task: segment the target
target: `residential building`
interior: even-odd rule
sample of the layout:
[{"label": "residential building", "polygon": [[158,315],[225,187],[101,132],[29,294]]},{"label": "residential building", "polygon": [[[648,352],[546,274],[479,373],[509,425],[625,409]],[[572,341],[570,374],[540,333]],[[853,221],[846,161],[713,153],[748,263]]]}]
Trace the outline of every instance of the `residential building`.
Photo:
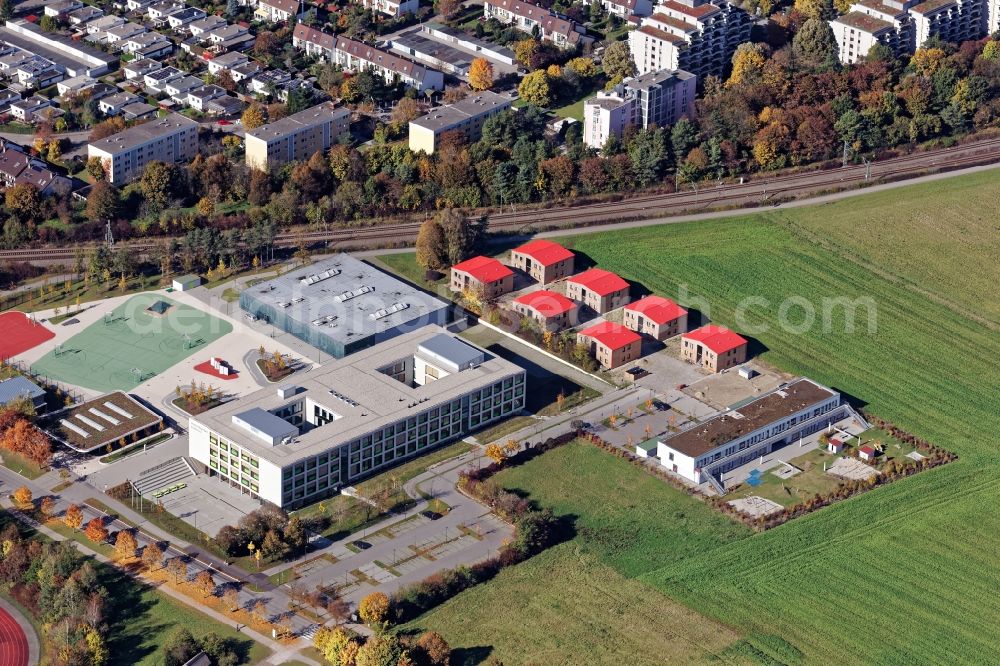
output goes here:
[{"label": "residential building", "polygon": [[623,313],[623,324],[629,329],[661,341],[687,331],[687,311],[672,300],[656,295],[650,295],[625,306]]},{"label": "residential building", "polygon": [[602,314],[626,305],[630,299],[630,287],[629,283],[616,274],[600,268],[593,268],[568,278],[566,282],[566,293],[567,297],[582,303],[598,313]]},{"label": "residential building", "polygon": [[11,104],[9,109],[10,115],[19,120],[27,122],[31,122],[35,114],[39,111],[53,107],[51,100],[37,94],[25,99],[16,101]]},{"label": "residential building", "polygon": [[280,99],[282,91],[291,83],[292,79],[290,74],[282,70],[263,70],[253,76],[250,82],[249,90],[252,94],[269,96],[275,93]]},{"label": "residential building", "polygon": [[255,18],[273,23],[287,22],[294,18],[300,18],[304,12],[300,0],[258,0],[256,9],[254,13]]},{"label": "residential building", "polygon": [[52,194],[69,192],[73,183],[67,178],[57,174],[50,170],[44,161],[32,158],[28,155],[23,147],[8,141],[0,139],[0,186],[7,188],[20,184],[29,184],[35,187],[38,192],[44,196]]},{"label": "residential building", "polygon": [[192,108],[200,112],[206,112],[208,102],[227,95],[227,91],[222,87],[214,85],[202,85],[187,92],[186,104]]},{"label": "residential building", "polygon": [[702,78],[710,74],[721,76],[729,65],[736,47],[750,38],[751,18],[746,12],[725,0],[666,0],[654,8],[652,15],[642,18],[640,28],[629,33],[629,46],[638,74],[668,70],[684,70]]},{"label": "residential building", "polygon": [[264,69],[263,67],[254,61],[235,66],[228,70],[233,79],[237,83],[246,80],[251,80]]},{"label": "residential building", "polygon": [[421,92],[428,90],[442,90],[444,85],[443,73],[419,64],[385,50],[339,35],[333,53],[333,63],[348,71],[354,72],[366,70],[382,78],[388,84],[393,84],[398,81]]},{"label": "residential building", "polygon": [[130,182],[141,175],[147,163],[154,161],[171,162],[185,162],[194,158],[198,145],[198,122],[177,114],[170,114],[165,117],[131,127],[121,132],[88,144],[88,158],[102,159],[109,182],[116,185]]},{"label": "residential building", "polygon": [[246,162],[248,166],[265,171],[292,161],[306,161],[316,152],[325,152],[334,143],[349,132],[350,110],[339,108],[331,101],[318,105],[247,132],[245,139]]},{"label": "residential building", "polygon": [[245,106],[243,102],[235,97],[226,95],[228,96],[217,97],[212,99],[205,104],[205,112],[214,116],[227,116],[231,117],[239,114],[244,110]]},{"label": "residential building", "polygon": [[49,2],[44,5],[44,15],[55,18],[60,18],[65,17],[71,12],[83,8],[83,3],[78,0],[58,0],[55,2]]},{"label": "residential building", "polygon": [[453,104],[439,107],[409,123],[409,147],[411,151],[431,154],[435,152],[438,140],[447,132],[460,132],[469,144],[478,141],[481,136],[483,125],[487,119],[511,108],[512,102],[508,97],[489,91],[483,91],[471,95]]},{"label": "residential building", "polygon": [[100,8],[92,6],[84,6],[68,13],[67,18],[71,26],[78,27],[84,26],[90,22],[100,18],[104,16],[104,12]]},{"label": "residential building", "polygon": [[278,329],[290,333],[326,354],[340,358],[430,323],[441,325],[447,323],[449,304],[346,254],[339,254],[301,269],[289,271],[279,277],[245,290],[240,295],[240,307],[252,316],[264,319]]},{"label": "residential building", "polygon": [[126,64],[123,69],[127,80],[140,79],[147,74],[163,68],[163,65],[158,60],[150,59],[136,60]]},{"label": "residential building", "polygon": [[298,377],[293,385],[260,389],[189,419],[189,455],[204,466],[212,476],[250,495],[289,510],[336,494],[342,488],[522,411],[525,401],[525,372],[516,366],[434,326],[425,326],[389,342],[372,347],[347,358],[320,366]]},{"label": "residential building", "polygon": [[121,112],[121,116],[128,121],[132,121],[142,119],[150,119],[156,116],[157,108],[144,102],[133,102],[122,107]]},{"label": "residential building", "polygon": [[92,87],[97,83],[96,79],[85,75],[64,79],[56,84],[57,95],[61,97],[68,94],[77,94]]},{"label": "residential building", "polygon": [[103,98],[98,101],[98,107],[101,112],[108,116],[112,116],[119,115],[127,105],[143,101],[142,97],[126,92],[118,92],[120,93],[110,95]]},{"label": "residential building", "polygon": [[128,38],[120,42],[122,52],[132,54],[139,59],[157,59],[170,55],[173,50],[173,42],[161,34],[154,32],[146,32]]},{"label": "residential building", "polygon": [[808,379],[800,378],[778,388],[746,404],[724,412],[712,418],[695,422],[685,430],[659,438],[657,444],[657,457],[665,468],[696,484],[709,482],[717,492],[724,494],[726,490],[721,480],[723,474],[850,418],[862,431],[869,427],[863,418],[833,390]]},{"label": "residential building", "polygon": [[613,369],[641,357],[641,347],[642,337],[618,323],[603,321],[577,333],[577,343],[585,346],[604,369]]},{"label": "residential building", "polygon": [[460,292],[471,291],[480,299],[491,300],[496,298],[513,290],[514,286],[514,273],[511,269],[494,258],[483,256],[477,256],[451,266],[451,274],[450,287],[452,291]]},{"label": "residential building", "polygon": [[634,17],[645,17],[652,13],[652,0],[600,0],[602,8],[611,15],[617,16],[626,21]]},{"label": "residential building", "polygon": [[729,329],[715,324],[710,324],[683,334],[681,351],[683,359],[696,365],[701,366],[711,372],[719,372],[743,363],[747,360],[747,340]]},{"label": "residential building", "polygon": [[574,48],[581,44],[592,42],[592,39],[586,36],[586,29],[573,21],[539,5],[521,0],[484,0],[484,16],[487,20],[492,18],[502,23],[511,25],[528,34],[538,33],[539,38],[552,43],[561,48]]},{"label": "residential building", "polygon": [[194,21],[188,24],[187,28],[191,35],[195,37],[199,37],[205,35],[213,30],[226,27],[230,24],[222,17],[214,15],[209,15],[205,17]]},{"label": "residential building", "polygon": [[387,15],[395,18],[399,18],[408,13],[416,13],[419,6],[419,0],[360,0],[360,3],[367,9]]},{"label": "residential building", "polygon": [[600,91],[597,96],[584,101],[584,143],[589,147],[602,148],[611,136],[621,139],[626,128],[633,126],[642,128],[671,126],[684,116],[693,117],[697,80],[696,75],[680,70],[662,70],[627,79],[609,91]]},{"label": "residential building", "polygon": [[574,271],[574,254],[560,245],[551,241],[540,239],[536,239],[516,248],[511,251],[511,265],[515,268],[523,271],[541,284],[546,284],[572,275]]},{"label": "residential building", "polygon": [[179,104],[185,104],[188,92],[204,85],[202,80],[194,76],[185,75],[171,80],[164,85],[164,92],[175,102]]},{"label": "residential building", "polygon": [[304,51],[308,55],[313,56],[325,61],[333,61],[337,38],[329,34],[301,23],[296,23],[293,32],[293,48]]},{"label": "residential building", "polygon": [[[88,22],[85,26],[85,30],[88,36],[94,37],[101,41],[107,41],[106,36],[107,31],[113,28],[126,24],[126,19],[115,15],[108,15]],[[90,41],[90,37],[87,37],[88,41]]]},{"label": "residential building", "polygon": [[148,32],[146,27],[136,23],[128,22],[110,28],[104,32],[104,40],[109,44],[116,44],[136,35]]},{"label": "residential building", "polygon": [[167,17],[184,9],[186,4],[178,0],[160,0],[148,6],[145,10],[146,15],[158,26],[165,25]]},{"label": "residential building", "polygon": [[575,325],[578,306],[575,302],[558,293],[546,290],[536,290],[519,296],[513,300],[512,307],[515,312],[524,317],[528,317],[536,321],[542,331],[551,332],[556,332]]},{"label": "residential building", "polygon": [[207,42],[213,50],[225,50],[229,51],[247,48],[254,41],[255,37],[248,29],[238,25],[226,25],[226,26],[214,29],[207,33]]},{"label": "residential building", "polygon": [[167,84],[171,81],[184,76],[183,72],[173,67],[168,66],[146,73],[143,77],[144,86],[154,92],[164,92]]},{"label": "residential building", "polygon": [[23,400],[31,403],[36,413],[44,411],[46,405],[45,390],[40,387],[25,377],[18,375],[8,379],[0,381],[0,406],[6,407],[17,401]]},{"label": "residential building", "polygon": [[166,18],[169,27],[173,30],[177,30],[186,25],[196,20],[202,19],[206,17],[205,12],[200,9],[193,7],[186,7],[177,12],[169,14]]},{"label": "residential building", "polygon": [[232,51],[213,57],[207,61],[207,65],[209,73],[215,76],[219,75],[222,71],[229,70],[249,62],[249,57],[242,53]]}]

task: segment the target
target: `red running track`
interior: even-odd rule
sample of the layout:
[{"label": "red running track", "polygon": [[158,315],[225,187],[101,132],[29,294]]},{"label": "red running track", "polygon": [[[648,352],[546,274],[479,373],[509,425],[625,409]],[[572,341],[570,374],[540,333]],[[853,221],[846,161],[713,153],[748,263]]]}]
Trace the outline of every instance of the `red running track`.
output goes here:
[{"label": "red running track", "polygon": [[27,637],[16,620],[4,609],[0,607],[0,666],[29,666],[29,647]]},{"label": "red running track", "polygon": [[12,311],[0,314],[0,359],[8,359],[18,355],[54,337],[54,333],[42,324],[32,322],[25,314],[18,311]]}]

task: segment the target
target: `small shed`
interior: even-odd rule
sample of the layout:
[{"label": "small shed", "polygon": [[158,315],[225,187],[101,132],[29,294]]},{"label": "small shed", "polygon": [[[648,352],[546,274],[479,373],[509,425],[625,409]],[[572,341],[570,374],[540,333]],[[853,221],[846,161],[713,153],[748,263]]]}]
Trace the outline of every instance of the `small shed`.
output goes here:
[{"label": "small shed", "polygon": [[758,374],[757,371],[747,366],[742,366],[738,369],[738,373],[741,378],[749,380],[756,376]]},{"label": "small shed", "polygon": [[872,446],[868,445],[864,445],[858,449],[858,453],[860,460],[867,462],[875,461],[874,460],[876,456],[876,451]]},{"label": "small shed", "polygon": [[184,292],[200,286],[201,282],[201,278],[198,275],[188,274],[173,279],[172,285],[174,290]]},{"label": "small shed", "polygon": [[844,448],[844,443],[840,440],[835,438],[830,438],[827,443],[827,450],[831,453],[836,454],[841,454]]},{"label": "small shed", "polygon": [[658,444],[657,438],[652,438],[635,445],[635,452],[638,457],[647,458],[655,455]]}]

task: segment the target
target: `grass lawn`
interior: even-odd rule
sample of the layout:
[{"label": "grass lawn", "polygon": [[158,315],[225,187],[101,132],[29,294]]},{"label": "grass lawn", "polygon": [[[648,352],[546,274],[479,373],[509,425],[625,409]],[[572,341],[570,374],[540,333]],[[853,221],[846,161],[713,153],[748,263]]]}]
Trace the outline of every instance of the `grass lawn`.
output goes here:
[{"label": "grass lawn", "polygon": [[46,473],[33,462],[16,453],[5,450],[0,453],[0,462],[6,467],[14,471],[28,479],[33,480]]},{"label": "grass lawn", "polygon": [[447,289],[447,275],[436,281],[429,281],[425,279],[425,270],[416,262],[416,254],[411,252],[380,255],[375,258],[375,265],[382,264],[386,268],[408,280],[418,286],[434,293],[444,292],[451,293]]},{"label": "grass lawn", "polygon": [[515,416],[489,428],[476,432],[475,437],[480,443],[485,444],[497,441],[519,430],[538,422],[535,418],[528,416]]},{"label": "grass lawn", "polygon": [[624,462],[587,444],[570,444],[547,453],[526,464],[503,471],[496,478],[498,482],[552,508],[559,515],[575,516],[576,537],[522,564],[505,570],[495,580],[461,594],[405,627],[439,630],[459,653],[458,663],[493,653],[506,663],[535,663],[558,664],[605,663],[657,664],[706,660],[739,639],[737,633],[687,609],[633,578],[665,561],[683,559],[747,536],[750,532],[697,501]]},{"label": "grass lawn", "polygon": [[[1000,469],[989,434],[1000,428],[1000,372],[983,372],[983,360],[1000,357],[995,284],[1000,280],[996,261],[997,234],[985,211],[1000,195],[995,170],[816,206],[720,220],[578,236],[563,240],[601,265],[666,296],[676,297],[686,285],[680,302],[695,305],[719,323],[734,325],[736,309],[748,295],[761,298],[744,311],[744,323],[764,326],[753,337],[765,360],[784,370],[809,375],[865,403],[870,410],[960,455],[955,463],[838,504],[768,532],[647,573],[644,580],[699,611],[746,632],[766,631],[782,635],[815,664],[851,656],[858,661],[885,664],[913,654],[923,661],[990,660],[1000,641],[993,629],[1000,621],[1000,607],[983,603],[982,572],[994,569],[993,554],[1000,545],[1000,517],[981,508],[1000,502]],[[871,329],[864,308],[858,311],[854,331],[848,333],[846,309],[839,307],[822,326],[823,298],[871,299],[878,311]],[[792,295],[800,299],[788,318],[801,323],[803,302],[817,309],[817,324],[804,332],[777,325],[781,304]],[[856,631],[860,625],[892,628],[877,632]],[[851,618],[851,622],[830,622],[831,615]]]},{"label": "grass lawn", "polygon": [[832,454],[823,449],[811,451],[787,462],[804,471],[787,479],[782,479],[774,474],[780,467],[769,470],[763,474],[761,485],[754,487],[744,484],[728,495],[726,499],[736,499],[754,496],[764,497],[785,506],[791,506],[811,498],[817,494],[825,494],[835,489],[840,483],[840,479],[825,472],[823,468],[824,462],[829,466],[837,458],[842,456]]}]

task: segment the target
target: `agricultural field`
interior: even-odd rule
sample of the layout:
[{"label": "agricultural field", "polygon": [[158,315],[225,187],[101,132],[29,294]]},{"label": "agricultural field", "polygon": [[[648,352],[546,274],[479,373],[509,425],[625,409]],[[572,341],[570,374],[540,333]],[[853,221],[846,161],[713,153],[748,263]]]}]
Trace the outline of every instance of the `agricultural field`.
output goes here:
[{"label": "agricultural field", "polygon": [[502,572],[495,580],[460,595],[405,627],[437,630],[462,649],[458,663],[492,654],[506,663],[578,664],[583,663],[611,663],[625,659],[634,664],[657,664],[672,661],[702,661],[725,650],[740,638],[737,633],[693,612],[632,578],[665,562],[682,559],[748,536],[750,532],[681,492],[590,445],[573,443],[553,450],[521,466],[505,470],[494,478],[503,486],[523,492],[543,506],[552,507],[557,515],[573,517],[575,537],[520,565]]}]

